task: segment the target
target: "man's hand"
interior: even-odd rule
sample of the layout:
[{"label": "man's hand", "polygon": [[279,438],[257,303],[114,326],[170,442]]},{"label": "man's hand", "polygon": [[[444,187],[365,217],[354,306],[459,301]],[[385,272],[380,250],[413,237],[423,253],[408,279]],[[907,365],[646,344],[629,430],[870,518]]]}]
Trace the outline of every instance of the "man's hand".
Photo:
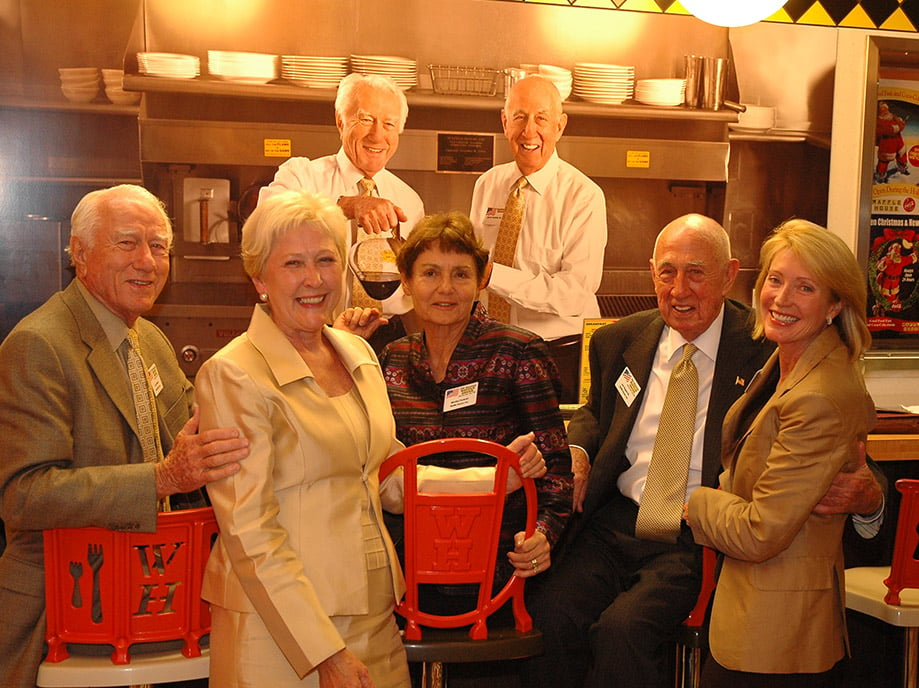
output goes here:
[{"label": "man's hand", "polygon": [[824,496],[814,509],[814,513],[819,515],[846,514],[851,513],[865,516],[870,515],[877,511],[883,502],[883,491],[875,476],[866,463],[865,442],[858,442],[858,466],[851,472],[839,472]]},{"label": "man's hand", "polygon": [[408,221],[408,217],[401,208],[388,199],[371,196],[344,196],[339,199],[338,203],[347,218],[352,219],[367,233],[377,234],[388,231],[396,227],[399,223]]},{"label": "man's hand", "polygon": [[573,509],[577,512],[582,512],[591,466],[587,454],[580,447],[572,446],[570,449],[572,461],[573,483]]},{"label": "man's hand", "polygon": [[347,331],[368,340],[379,327],[388,324],[389,319],[376,308],[353,307],[344,310],[334,321],[333,328]]},{"label": "man's hand", "polygon": [[174,494],[190,492],[203,486],[207,483],[222,479],[238,472],[240,467],[238,462],[249,456],[249,441],[233,428],[217,428],[198,434],[199,410],[196,405],[193,414],[177,435],[173,448],[163,460],[156,463],[155,467],[157,498],[162,499]]}]

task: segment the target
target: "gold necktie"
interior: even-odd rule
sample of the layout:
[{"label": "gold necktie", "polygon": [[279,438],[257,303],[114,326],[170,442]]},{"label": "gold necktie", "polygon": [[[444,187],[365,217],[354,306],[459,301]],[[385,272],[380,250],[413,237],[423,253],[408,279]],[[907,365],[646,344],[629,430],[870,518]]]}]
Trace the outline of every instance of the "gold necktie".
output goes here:
[{"label": "gold necktie", "polygon": [[139,437],[145,462],[153,462],[162,458],[162,451],[160,445],[155,398],[148,379],[142,357],[137,332],[133,329],[128,329],[126,357],[128,373],[131,385],[136,414]]},{"label": "gold necktie", "polygon": [[675,542],[680,531],[695,424],[698,389],[698,376],[696,368],[691,359],[698,347],[688,342],[683,348],[682,356],[671,374],[666,393],[643,494],[641,498],[636,524],[636,537],[671,543]]},{"label": "gold necktie", "polygon": [[[353,273],[349,271],[350,275],[351,299],[350,305],[355,307],[376,308],[382,310],[382,303],[378,300],[374,299],[368,295],[360,282]],[[358,181],[361,191],[359,195],[367,197],[373,196],[375,188],[375,182],[371,179],[365,177]],[[358,227],[356,222],[352,222],[352,243],[368,237],[360,237],[361,234],[366,234],[363,229]]]},{"label": "gold necktie", "polygon": [[[508,197],[501,220],[494,248],[492,252],[492,262],[505,265],[513,266],[518,239],[525,207],[526,199],[523,189],[528,185],[526,177],[521,177],[515,183]],[[488,311],[493,319],[508,323],[510,319],[510,305],[507,300],[491,292],[489,294]]]}]

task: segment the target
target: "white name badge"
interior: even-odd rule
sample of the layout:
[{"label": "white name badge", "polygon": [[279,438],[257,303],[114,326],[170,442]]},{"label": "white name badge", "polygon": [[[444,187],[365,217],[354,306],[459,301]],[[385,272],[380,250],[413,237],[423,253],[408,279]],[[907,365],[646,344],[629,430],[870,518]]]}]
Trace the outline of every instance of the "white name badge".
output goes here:
[{"label": "white name badge", "polygon": [[488,207],[483,221],[483,227],[498,227],[504,212],[504,207],[496,208]]},{"label": "white name badge", "polygon": [[615,385],[620,395],[627,406],[631,406],[641,389],[628,367],[626,367],[617,380]]},{"label": "white name badge", "polygon": [[155,363],[150,365],[147,371],[147,375],[151,385],[155,397],[159,395],[163,388],[163,384],[159,374]]},{"label": "white name badge", "polygon": [[474,405],[477,399],[478,382],[452,388],[447,390],[444,397],[443,411],[446,412]]}]

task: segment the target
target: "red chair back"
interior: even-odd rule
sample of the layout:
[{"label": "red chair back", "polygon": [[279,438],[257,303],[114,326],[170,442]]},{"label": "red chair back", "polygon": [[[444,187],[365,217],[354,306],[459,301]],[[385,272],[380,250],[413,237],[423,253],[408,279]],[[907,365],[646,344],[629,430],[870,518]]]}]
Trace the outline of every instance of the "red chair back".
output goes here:
[{"label": "red chair back", "polygon": [[[379,471],[381,480],[398,467],[404,468],[405,574],[407,589],[405,597],[395,610],[406,619],[405,637],[410,640],[421,640],[421,625],[437,628],[454,628],[472,624],[470,638],[487,639],[487,618],[511,598],[517,631],[526,632],[532,630],[532,622],[525,608],[523,596],[524,579],[513,575],[497,594],[493,594],[493,582],[498,550],[508,471],[520,471],[518,454],[497,443],[476,439],[454,438],[420,443],[406,448],[388,458]],[[454,494],[417,492],[417,465],[420,458],[448,452],[476,453],[493,457],[496,461],[495,480],[490,492]],[[445,616],[427,613],[419,609],[419,584],[461,584],[478,584],[479,591],[476,609],[462,614]],[[531,536],[535,529],[537,501],[534,480],[524,478],[523,482],[527,503],[526,536]]]},{"label": "red chair back", "polygon": [[183,654],[187,657],[200,657],[199,639],[210,631],[211,620],[209,606],[200,597],[204,569],[217,531],[213,509],[205,508],[159,513],[156,533],[122,532],[93,527],[44,530],[45,577],[48,656],[46,661],[58,663],[69,656],[66,643],[114,645],[113,664],[130,663],[129,647],[136,643],[183,639]]},{"label": "red chair back", "polygon": [[716,564],[717,554],[715,550],[709,547],[703,547],[703,577],[699,595],[696,604],[684,622],[683,626],[697,628],[702,626],[706,618],[710,601],[716,585]]},{"label": "red chair back", "polygon": [[896,488],[902,495],[899,512],[890,576],[884,581],[889,590],[884,599],[887,604],[900,605],[900,591],[905,588],[919,588],[919,479],[901,479],[896,482]]}]

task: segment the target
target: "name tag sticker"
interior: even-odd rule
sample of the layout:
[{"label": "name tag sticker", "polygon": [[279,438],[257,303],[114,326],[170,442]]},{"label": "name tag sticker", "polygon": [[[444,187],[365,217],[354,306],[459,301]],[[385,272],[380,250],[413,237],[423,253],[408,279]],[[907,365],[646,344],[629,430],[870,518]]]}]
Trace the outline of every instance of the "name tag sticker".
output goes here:
[{"label": "name tag sticker", "polygon": [[486,210],[486,214],[483,220],[483,227],[498,227],[504,212],[504,208],[491,208],[491,207]]},{"label": "name tag sticker", "polygon": [[449,389],[445,392],[443,410],[445,412],[462,408],[474,405],[477,399],[478,382],[460,386]]},{"label": "name tag sticker", "polygon": [[163,384],[155,364],[151,364],[148,369],[147,374],[155,397],[159,395],[163,388]]},{"label": "name tag sticker", "polygon": [[631,406],[641,389],[628,367],[626,367],[617,380],[615,385],[620,395],[627,406]]}]

